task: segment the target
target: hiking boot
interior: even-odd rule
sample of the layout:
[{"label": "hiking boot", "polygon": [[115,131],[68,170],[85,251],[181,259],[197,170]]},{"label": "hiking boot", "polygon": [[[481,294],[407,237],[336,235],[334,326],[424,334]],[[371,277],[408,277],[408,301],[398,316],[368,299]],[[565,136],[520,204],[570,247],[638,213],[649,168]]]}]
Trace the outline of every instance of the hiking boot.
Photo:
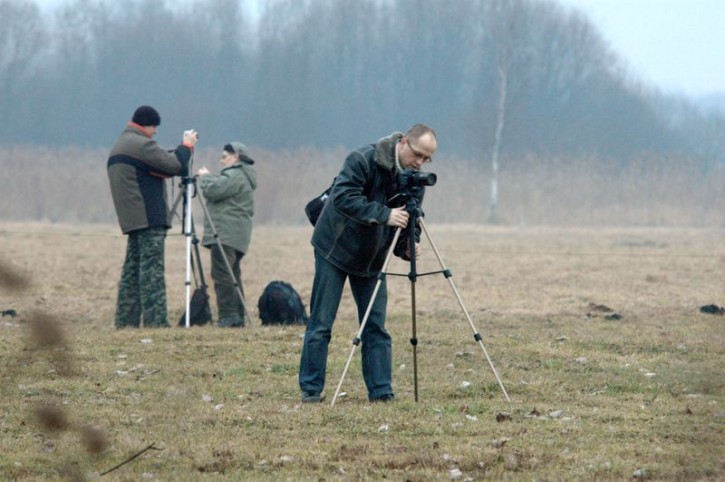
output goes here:
[{"label": "hiking boot", "polygon": [[301,403],[321,403],[324,399],[326,395],[314,392],[303,392],[301,398]]},{"label": "hiking boot", "polygon": [[243,319],[238,315],[232,315],[234,316],[225,317],[218,319],[218,326],[224,328],[229,328],[244,327],[245,324]]},{"label": "hiking boot", "polygon": [[393,393],[387,393],[389,394],[384,394],[379,396],[379,397],[374,398],[370,398],[369,401],[374,403],[376,402],[380,402],[384,403],[393,402],[395,401],[395,397]]}]

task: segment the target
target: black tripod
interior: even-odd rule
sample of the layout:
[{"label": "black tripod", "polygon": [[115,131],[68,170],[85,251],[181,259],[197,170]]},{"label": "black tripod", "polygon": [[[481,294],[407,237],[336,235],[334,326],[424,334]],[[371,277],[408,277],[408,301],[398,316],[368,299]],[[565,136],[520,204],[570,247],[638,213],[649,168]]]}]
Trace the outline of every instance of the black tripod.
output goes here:
[{"label": "black tripod", "polygon": [[[213,237],[219,249],[230,277],[233,281],[235,290],[244,309],[245,313],[249,313],[245,299],[240,286],[233,274],[232,268],[225,254],[215,226],[202,196],[197,195],[197,176],[187,176],[182,178],[180,186],[181,190],[174,202],[170,211],[173,216],[182,198],[184,202],[183,217],[183,232],[186,238],[185,313],[184,327],[190,327],[191,287],[191,275],[194,268],[192,261],[192,243],[195,249],[196,263],[203,283],[203,273],[198,248],[198,240],[194,227],[192,209],[192,198],[198,199],[200,205],[213,233]],[[193,162],[193,153],[189,163],[189,171],[191,174]]]},{"label": "black tripod", "polygon": [[[412,335],[410,341],[413,348],[414,386],[415,401],[418,402],[417,353],[416,298],[416,282],[418,277],[441,273],[447,278],[459,304],[463,311],[474,334],[474,338],[481,348],[507,401],[511,401],[482,341],[482,337],[476,328],[452,280],[452,273],[445,265],[428,231],[423,219],[419,201],[415,196],[406,194],[406,210],[409,214],[407,229],[408,243],[410,255],[410,271],[407,275],[411,283],[411,289]],[[352,342],[353,346],[345,366],[340,380],[331,403],[334,406],[350,364],[356,348],[361,342],[361,337],[382,281],[387,274],[387,268],[403,228],[397,228],[392,243],[386,256],[370,301],[357,334]],[[415,235],[415,225],[420,225],[440,265],[441,270],[432,272],[419,274],[416,270]]]}]

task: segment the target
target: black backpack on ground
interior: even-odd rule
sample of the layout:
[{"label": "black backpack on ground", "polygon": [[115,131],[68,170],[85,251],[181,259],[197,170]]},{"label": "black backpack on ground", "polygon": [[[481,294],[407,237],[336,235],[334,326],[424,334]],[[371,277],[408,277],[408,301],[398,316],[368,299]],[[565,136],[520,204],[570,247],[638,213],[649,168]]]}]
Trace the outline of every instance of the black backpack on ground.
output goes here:
[{"label": "black backpack on ground", "polygon": [[[209,296],[206,289],[206,286],[202,286],[195,289],[190,300],[190,314],[189,318],[190,326],[204,326],[212,320],[212,315],[209,303]],[[184,311],[179,319],[178,326],[183,328],[185,325],[185,320],[186,316]]]},{"label": "black backpack on ground", "polygon": [[272,281],[265,288],[259,299],[258,304],[259,316],[263,325],[270,325],[274,324],[283,325],[307,324],[308,318],[305,307],[299,295],[296,291],[289,283],[282,281]]}]

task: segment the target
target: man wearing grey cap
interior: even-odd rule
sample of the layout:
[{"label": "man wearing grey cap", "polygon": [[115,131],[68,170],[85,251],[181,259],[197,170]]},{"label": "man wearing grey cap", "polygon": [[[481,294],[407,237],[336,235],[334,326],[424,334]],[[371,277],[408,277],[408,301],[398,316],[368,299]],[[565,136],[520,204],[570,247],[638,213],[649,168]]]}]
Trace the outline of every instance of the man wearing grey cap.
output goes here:
[{"label": "man wearing grey cap", "polygon": [[[240,263],[250,244],[254,211],[254,200],[253,193],[257,186],[257,178],[253,160],[249,156],[245,145],[240,142],[231,142],[223,147],[220,162],[222,168],[219,175],[211,175],[205,166],[196,171],[200,179],[200,186],[207,202],[208,213],[211,220],[205,218],[202,245],[211,248],[211,271],[217,301],[218,327],[244,327],[247,314],[235,290],[236,283],[242,291]],[[216,243],[211,223],[216,230],[222,248]],[[231,278],[224,256],[231,266],[233,278]]]}]

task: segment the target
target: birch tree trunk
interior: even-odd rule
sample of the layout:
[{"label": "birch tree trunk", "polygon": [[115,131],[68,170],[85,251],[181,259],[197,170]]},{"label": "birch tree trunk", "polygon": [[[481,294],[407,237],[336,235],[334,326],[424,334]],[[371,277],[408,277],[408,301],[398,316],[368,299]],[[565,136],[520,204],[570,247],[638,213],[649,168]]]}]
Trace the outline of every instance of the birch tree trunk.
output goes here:
[{"label": "birch tree trunk", "polygon": [[499,157],[506,118],[506,110],[508,87],[508,68],[504,65],[499,65],[498,71],[499,77],[499,91],[496,116],[496,123],[494,140],[491,158],[492,175],[491,180],[491,188],[488,221],[491,224],[497,224],[499,220],[498,217],[498,189]]}]

